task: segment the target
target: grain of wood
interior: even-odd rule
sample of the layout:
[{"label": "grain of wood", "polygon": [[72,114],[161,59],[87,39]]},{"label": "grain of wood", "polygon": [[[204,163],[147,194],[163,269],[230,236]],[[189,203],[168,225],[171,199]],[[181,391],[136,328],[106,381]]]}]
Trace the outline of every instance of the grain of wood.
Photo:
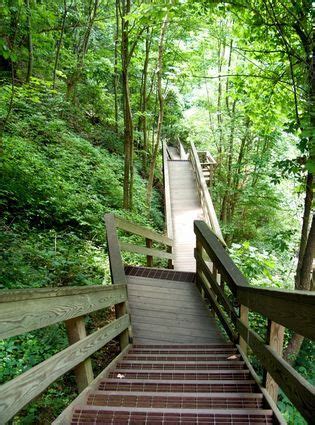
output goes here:
[{"label": "grain of wood", "polygon": [[[105,308],[124,301],[127,299],[126,285],[110,285],[108,286],[94,286],[86,288],[82,292],[81,288],[71,288],[71,291],[65,291],[59,290],[57,297],[54,289],[36,292],[33,290],[22,290],[20,296],[17,290],[11,295],[4,293],[0,295],[1,304],[0,313],[0,340],[13,336],[21,334],[56,323],[78,317],[100,309]],[[37,296],[41,294],[41,299]],[[78,294],[75,293],[77,289]]]},{"label": "grain of wood", "polygon": [[58,378],[86,359],[92,354],[126,329],[129,325],[129,316],[125,315],[100,329],[92,334],[53,356],[14,379],[4,384],[0,388],[0,413],[1,423],[5,423],[9,420],[28,403],[45,389]]},{"label": "grain of wood", "polygon": [[[190,282],[176,282],[159,279],[141,278],[127,275],[130,312],[133,329],[134,340],[136,343],[146,340],[154,341],[156,343],[161,343],[172,342],[181,344],[190,343],[225,342],[218,329],[214,320],[210,318],[209,312],[206,305],[202,301],[194,284]],[[168,283],[172,288],[166,287]]]}]

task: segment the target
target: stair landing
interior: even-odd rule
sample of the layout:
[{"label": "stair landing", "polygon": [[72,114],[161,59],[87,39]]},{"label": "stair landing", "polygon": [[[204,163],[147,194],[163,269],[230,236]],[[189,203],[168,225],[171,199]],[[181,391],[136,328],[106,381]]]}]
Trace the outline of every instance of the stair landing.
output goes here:
[{"label": "stair landing", "polygon": [[[226,342],[218,328],[214,319],[210,314],[209,310],[200,295],[194,282],[190,281],[180,281],[134,276],[127,276],[128,299],[130,311],[134,343],[149,344],[165,344],[169,343],[184,344],[193,344],[222,343]],[[176,273],[169,271],[170,276]]]}]

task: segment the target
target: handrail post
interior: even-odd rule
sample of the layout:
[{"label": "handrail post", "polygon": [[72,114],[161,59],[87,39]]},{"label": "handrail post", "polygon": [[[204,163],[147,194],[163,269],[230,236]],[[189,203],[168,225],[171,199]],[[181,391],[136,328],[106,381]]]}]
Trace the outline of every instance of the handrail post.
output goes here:
[{"label": "handrail post", "polygon": [[[75,377],[79,393],[81,392],[93,381],[94,377],[91,360],[92,359],[88,358],[74,368]],[[86,331],[84,317],[80,315],[80,317],[75,318],[65,321],[65,323],[69,345],[71,345],[86,337],[87,336]]]},{"label": "handrail post", "polygon": [[[248,328],[248,307],[245,306],[241,304],[239,308],[239,316],[242,323]],[[239,344],[244,354],[247,354],[247,347],[248,349],[247,341],[245,341],[240,335],[239,340]]]},{"label": "handrail post", "polygon": [[[196,285],[199,292],[201,293],[202,287],[201,282],[200,284],[200,279],[199,275],[200,271],[198,269],[198,263],[196,260]],[[200,240],[199,241],[197,234],[196,236],[196,253],[198,257],[198,254],[201,258],[202,256],[202,244]]]},{"label": "handrail post", "polygon": [[[115,216],[112,214],[106,214],[104,218],[105,219],[107,243],[109,255],[112,284],[119,283],[127,284],[127,280],[125,274],[120,251],[115,220]],[[123,350],[129,343],[129,341],[132,337],[132,330],[131,326],[121,333],[119,337],[120,341],[120,349]],[[115,305],[115,312],[117,319],[126,314],[129,314],[128,304],[125,302]]]},{"label": "handrail post", "polygon": [[[267,340],[267,344],[278,354],[282,357],[284,337],[284,332],[285,328],[277,323],[270,320],[268,320]],[[276,404],[277,401],[279,386],[273,379],[268,372],[265,371],[264,378],[264,385],[267,391]]]},{"label": "handrail post", "polygon": [[[169,259],[168,262],[168,269],[172,269],[174,268],[173,263],[171,259]],[[171,254],[172,254],[172,246],[167,246],[167,252]]]},{"label": "handrail post", "polygon": [[[147,267],[153,267],[153,256],[149,255],[147,255]],[[148,248],[152,248],[153,244],[153,243],[152,239],[146,238],[146,247]]]}]

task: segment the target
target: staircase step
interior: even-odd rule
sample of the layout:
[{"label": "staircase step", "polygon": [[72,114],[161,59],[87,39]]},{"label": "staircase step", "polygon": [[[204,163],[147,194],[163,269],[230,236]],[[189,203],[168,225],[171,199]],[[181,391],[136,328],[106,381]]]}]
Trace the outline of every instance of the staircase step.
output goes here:
[{"label": "staircase step", "polygon": [[149,346],[146,344],[134,344],[132,349],[187,349],[194,350],[199,349],[205,349],[226,348],[231,348],[235,349],[235,348],[232,343],[226,343],[222,344],[215,343],[211,344],[150,344]]},{"label": "staircase step", "polygon": [[228,361],[206,362],[208,363],[192,361],[180,362],[157,362],[136,360],[132,361],[125,360],[120,362],[116,365],[117,369],[159,370],[205,370],[238,369],[244,369],[246,363],[242,361]]},{"label": "staircase step", "polygon": [[186,381],[176,380],[163,381],[157,380],[124,379],[123,379],[110,379],[100,382],[98,390],[120,391],[163,392],[179,392],[183,393],[190,392],[198,393],[221,392],[229,392],[250,393],[257,392],[257,384],[252,380],[215,380],[208,382],[197,380]]},{"label": "staircase step", "polygon": [[199,394],[189,393],[185,394],[177,393],[169,395],[165,395],[162,393],[131,393],[96,391],[89,395],[87,401],[87,405],[102,406],[147,407],[157,408],[181,408],[200,409],[223,408],[227,409],[234,408],[262,408],[262,394],[225,393]]},{"label": "staircase step", "polygon": [[242,424],[246,423],[255,424],[272,424],[272,411],[260,409],[230,409],[227,411],[223,409],[200,409],[196,410],[188,409],[140,408],[135,408],[113,407],[85,406],[84,407],[76,408],[74,412],[71,424],[127,424],[194,424]]},{"label": "staircase step", "polygon": [[232,347],[225,347],[203,348],[199,348],[195,349],[191,348],[157,348],[155,349],[150,347],[144,348],[133,348],[128,352],[131,354],[194,354],[192,355],[199,354],[231,354],[237,352],[236,348]]},{"label": "staircase step", "polygon": [[236,360],[240,359],[240,355],[237,353],[219,354],[211,355],[207,354],[203,354],[195,355],[194,353],[186,354],[166,354],[161,355],[149,354],[128,354],[123,358],[127,361],[132,361],[136,360],[143,361],[161,362],[170,361],[176,361],[183,362],[192,361],[197,362],[202,361],[200,362],[205,362],[228,360],[228,361],[232,360]]},{"label": "staircase step", "polygon": [[125,379],[137,379],[144,380],[142,379],[165,380],[228,380],[235,379],[240,380],[245,379],[243,380],[249,379],[249,370],[216,370],[212,371],[204,370],[193,371],[195,370],[179,371],[150,371],[123,369],[117,369],[109,374],[109,378],[114,378],[119,377]]}]

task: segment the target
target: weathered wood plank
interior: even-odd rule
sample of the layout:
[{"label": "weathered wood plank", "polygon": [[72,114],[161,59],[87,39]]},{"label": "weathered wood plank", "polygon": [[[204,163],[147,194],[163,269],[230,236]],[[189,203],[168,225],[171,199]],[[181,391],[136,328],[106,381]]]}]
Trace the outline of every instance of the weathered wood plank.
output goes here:
[{"label": "weathered wood plank", "polygon": [[108,342],[125,330],[130,325],[129,316],[125,315],[100,329],[82,340],[81,340],[24,373],[18,377],[6,383],[0,387],[0,413],[1,421],[6,422],[11,418],[28,403],[48,387],[53,382],[62,375],[76,366],[102,347]]},{"label": "weathered wood plank", "polygon": [[168,162],[168,157],[166,144],[167,143],[163,142],[163,167],[164,189],[164,207],[166,222],[166,227],[167,235],[172,241],[173,239],[173,229],[172,216],[171,208],[170,185],[169,173]]},{"label": "weathered wood plank", "polygon": [[[153,267],[153,256],[149,255],[147,255],[147,267]],[[153,243],[152,239],[150,239],[146,238],[146,247],[152,249]]]},{"label": "weathered wood plank", "polygon": [[105,214],[104,218],[106,227],[106,234],[108,250],[109,257],[112,282],[113,284],[122,283],[126,283],[126,278],[122,261],[119,245],[115,221],[115,216],[112,214]]},{"label": "weathered wood plank", "polygon": [[[108,286],[92,286],[83,288],[79,287],[58,289],[58,296],[54,289],[46,290],[42,291],[39,289],[22,290],[20,295],[18,289],[11,294],[5,292],[0,294],[0,340],[17,335],[73,318],[81,316],[100,309],[105,308],[124,301],[127,299],[127,292],[126,285],[110,285]],[[77,289],[78,294],[74,294]]]},{"label": "weathered wood plank", "polygon": [[[267,344],[278,354],[282,357],[284,338],[284,334],[285,328],[277,323],[268,320]],[[277,403],[278,393],[279,388],[275,381],[272,378],[269,373],[266,373],[264,378],[265,384],[266,389],[273,400]]]},{"label": "weathered wood plank", "polygon": [[223,236],[220,227],[216,214],[209,192],[202,170],[197,152],[193,142],[191,142],[191,160],[196,176],[198,184],[201,200],[204,199],[204,207],[206,210],[209,218],[210,224],[213,230],[217,237],[221,240],[223,244],[225,244]]},{"label": "weathered wood plank", "polygon": [[194,230],[197,237],[201,242],[204,249],[215,264],[220,274],[222,274],[225,281],[228,285],[232,292],[236,295],[238,285],[239,286],[248,286],[248,283],[246,279],[229,256],[221,242],[217,239],[216,235],[212,232],[205,222],[201,221],[194,221]]},{"label": "weathered wood plank", "polygon": [[129,345],[102,371],[84,391],[68,405],[66,409],[55,419],[52,425],[70,425],[73,413],[73,410],[76,406],[85,404],[88,394],[92,391],[97,391],[100,382],[107,378],[108,374],[114,369],[117,363],[121,361],[131,348],[131,345]]},{"label": "weathered wood plank", "polygon": [[233,307],[221,288],[220,287],[214,278],[206,263],[200,256],[201,255],[196,252],[195,251],[195,256],[197,263],[197,267],[200,267],[204,275],[210,284],[212,289],[217,296],[227,312],[228,315],[231,319],[234,324],[237,318],[237,315]]},{"label": "weathered wood plank", "polygon": [[238,319],[236,326],[239,332],[242,337],[253,351],[262,364],[284,392],[291,401],[306,419],[311,422],[314,418],[315,404],[315,388],[310,384],[291,366],[269,346],[265,345],[264,341],[255,332],[248,328]]},{"label": "weathered wood plank", "polygon": [[[77,365],[74,370],[78,391],[81,392],[93,381],[94,377],[91,359],[87,357],[87,359]],[[68,339],[70,345],[75,343],[87,337],[84,317],[81,316],[76,318],[65,321],[65,323]]]},{"label": "weathered wood plank", "polygon": [[228,321],[222,311],[220,306],[216,300],[206,284],[205,278],[204,277],[201,272],[199,273],[198,274],[200,279],[203,283],[203,288],[208,298],[220,321],[232,342],[236,342],[238,338],[236,334]]},{"label": "weathered wood plank", "polygon": [[161,251],[156,249],[151,248],[147,248],[145,247],[127,243],[123,242],[120,242],[119,245],[121,250],[135,253],[157,257],[157,258],[174,259],[174,255],[165,251]]},{"label": "weathered wood plank", "polygon": [[145,238],[151,239],[157,242],[159,242],[166,245],[172,246],[174,241],[165,235],[160,234],[152,230],[126,220],[119,217],[115,216],[115,221],[116,227],[131,233],[136,234]]},{"label": "weathered wood plank", "polygon": [[314,292],[306,291],[293,291],[250,287],[239,287],[237,290],[237,297],[240,303],[246,306],[251,310],[255,311],[267,317],[271,320],[308,338],[315,340],[315,296]]}]

